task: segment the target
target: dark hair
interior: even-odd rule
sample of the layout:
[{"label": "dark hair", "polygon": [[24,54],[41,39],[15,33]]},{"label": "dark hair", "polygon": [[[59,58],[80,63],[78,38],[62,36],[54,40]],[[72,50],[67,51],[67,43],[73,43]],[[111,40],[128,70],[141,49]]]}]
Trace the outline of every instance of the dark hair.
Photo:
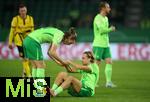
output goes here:
[{"label": "dark hair", "polygon": [[74,27],[71,27],[71,29],[70,27],[68,31],[64,33],[64,39],[69,38],[71,35],[71,39],[75,39],[76,41],[77,35]]},{"label": "dark hair", "polygon": [[25,7],[27,7],[23,4],[19,4],[19,9]]},{"label": "dark hair", "polygon": [[99,10],[101,10],[104,6],[105,8],[106,3],[107,4],[109,3],[105,1],[101,1],[103,2],[100,2],[99,6]]},{"label": "dark hair", "polygon": [[89,59],[90,57],[90,62],[93,63],[94,63],[95,59],[92,52],[90,51],[85,51],[84,54],[86,54]]}]

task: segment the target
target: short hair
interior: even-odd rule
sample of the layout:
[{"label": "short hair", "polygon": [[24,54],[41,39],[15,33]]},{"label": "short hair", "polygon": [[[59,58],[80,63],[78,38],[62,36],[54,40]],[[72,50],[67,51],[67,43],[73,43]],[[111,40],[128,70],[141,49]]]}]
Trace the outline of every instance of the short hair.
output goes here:
[{"label": "short hair", "polygon": [[23,4],[19,4],[19,9],[25,7],[27,7]]},{"label": "short hair", "polygon": [[101,10],[104,6],[105,8],[106,3],[107,4],[109,3],[105,1],[101,1],[103,2],[100,2],[99,6],[99,10]]}]

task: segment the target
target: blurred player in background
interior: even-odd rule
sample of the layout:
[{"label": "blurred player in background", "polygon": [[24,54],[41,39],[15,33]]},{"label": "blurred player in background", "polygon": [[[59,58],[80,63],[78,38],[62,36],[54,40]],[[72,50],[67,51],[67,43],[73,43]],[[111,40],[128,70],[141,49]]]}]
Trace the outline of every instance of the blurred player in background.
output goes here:
[{"label": "blurred player in background", "polygon": [[100,12],[95,16],[93,24],[94,28],[94,35],[93,48],[93,52],[98,64],[99,64],[100,67],[101,60],[105,60],[106,64],[105,69],[106,83],[106,87],[115,87],[117,86],[113,84],[111,80],[112,74],[112,62],[110,49],[109,44],[109,37],[108,33],[114,31],[115,31],[115,27],[114,26],[110,26],[109,28],[109,24],[108,20],[107,15],[110,13],[111,9],[108,3],[106,2],[101,2],[99,8]]},{"label": "blurred player in background", "polygon": [[68,61],[68,62],[72,68],[70,69],[73,69],[69,71],[74,72],[75,72],[79,69],[82,75],[81,80],[78,80],[76,77],[70,76],[65,72],[60,72],[56,78],[52,87],[50,90],[50,92],[52,96],[56,96],[64,90],[67,89],[69,94],[73,96],[80,97],[86,97],[93,96],[95,93],[95,87],[99,79],[99,68],[97,64],[96,65],[95,60],[93,54],[89,51],[87,51],[83,53],[82,58],[82,65],[73,63],[74,62]]},{"label": "blurred player in background", "polygon": [[33,18],[31,16],[27,15],[27,7],[25,5],[21,4],[20,6],[19,4],[19,15],[18,15],[14,17],[13,18],[12,22],[11,23],[11,28],[9,38],[9,48],[12,49],[12,43],[14,40],[14,43],[17,47],[19,52],[19,56],[22,58],[23,68],[23,75],[21,76],[25,77],[29,77],[31,76],[30,71],[29,62],[28,60],[24,58],[24,54],[22,45],[23,41],[28,34],[34,30],[34,25]]}]

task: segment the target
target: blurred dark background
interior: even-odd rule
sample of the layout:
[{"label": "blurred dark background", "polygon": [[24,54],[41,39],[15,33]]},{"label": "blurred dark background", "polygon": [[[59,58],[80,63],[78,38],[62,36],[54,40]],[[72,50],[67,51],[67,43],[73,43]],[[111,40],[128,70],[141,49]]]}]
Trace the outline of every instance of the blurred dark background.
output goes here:
[{"label": "blurred dark background", "polygon": [[[92,26],[94,16],[99,12],[98,9],[99,4],[101,0],[0,0],[0,42],[7,42],[8,37],[12,18],[18,14],[18,4],[23,3],[27,6],[29,15],[33,16],[35,25],[35,29],[42,27],[51,26],[59,28],[62,30],[65,30],[70,27],[73,26],[76,28],[79,36],[77,40],[79,41],[77,42],[92,42],[93,38],[93,24]],[[109,16],[110,25],[112,25],[116,26],[117,30],[117,31],[110,34],[110,41],[113,42],[119,42],[124,43],[128,42],[149,43],[150,41],[150,0],[105,0],[110,4],[112,11],[111,9],[111,13]]]}]

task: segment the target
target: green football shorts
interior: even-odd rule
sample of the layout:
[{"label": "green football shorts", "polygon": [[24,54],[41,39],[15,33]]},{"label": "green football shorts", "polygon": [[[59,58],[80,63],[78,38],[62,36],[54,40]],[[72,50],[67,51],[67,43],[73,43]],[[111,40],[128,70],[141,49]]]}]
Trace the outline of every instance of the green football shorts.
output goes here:
[{"label": "green football shorts", "polygon": [[31,38],[32,37],[27,36],[24,40],[23,42],[23,46],[25,57],[26,58],[28,58],[30,60],[43,60],[43,56],[41,46],[38,42]]},{"label": "green football shorts", "polygon": [[88,97],[93,96],[92,92],[93,90],[91,88],[87,87],[83,84],[82,85],[80,92],[76,92],[72,86],[68,88],[68,92],[71,96],[80,97]]},{"label": "green football shorts", "polygon": [[111,58],[111,54],[110,49],[109,47],[93,47],[93,51],[95,59],[98,60],[103,60],[101,59],[105,60],[107,58]]}]

